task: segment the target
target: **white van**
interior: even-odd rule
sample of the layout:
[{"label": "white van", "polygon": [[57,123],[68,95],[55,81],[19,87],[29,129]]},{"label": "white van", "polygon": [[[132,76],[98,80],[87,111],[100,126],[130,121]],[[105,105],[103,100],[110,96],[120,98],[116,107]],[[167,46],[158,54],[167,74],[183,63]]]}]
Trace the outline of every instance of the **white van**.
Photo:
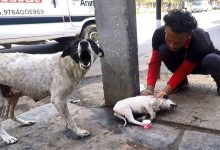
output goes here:
[{"label": "white van", "polygon": [[89,38],[97,42],[97,32],[95,23],[94,10],[94,4],[93,0],[0,0],[0,45],[10,48],[11,44],[28,43],[39,42],[43,42],[47,40],[55,40],[60,42],[68,40],[68,39],[79,35],[84,38]]}]

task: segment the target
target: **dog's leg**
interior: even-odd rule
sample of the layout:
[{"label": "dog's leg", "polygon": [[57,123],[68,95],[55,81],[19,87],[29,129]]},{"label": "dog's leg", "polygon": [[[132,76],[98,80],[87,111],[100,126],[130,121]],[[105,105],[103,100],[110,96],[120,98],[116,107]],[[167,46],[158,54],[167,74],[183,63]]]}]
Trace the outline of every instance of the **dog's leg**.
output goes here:
[{"label": "dog's leg", "polygon": [[149,114],[145,115],[144,115],[141,117],[136,118],[137,121],[142,122],[144,120],[148,119],[148,116]]},{"label": "dog's leg", "polygon": [[133,114],[132,116],[128,115],[130,116],[126,116],[127,119],[129,123],[136,124],[134,125],[144,126],[144,124],[143,123],[138,121],[134,119]]},{"label": "dog's leg", "polygon": [[78,136],[82,137],[90,135],[90,132],[86,130],[82,129],[81,129],[78,127],[77,126],[71,117],[69,113],[68,106],[67,108],[66,98],[64,99],[59,98],[55,98],[50,101],[54,104],[58,111],[60,115],[64,120],[66,124],[67,128],[72,129],[74,133]]},{"label": "dog's leg", "polygon": [[12,144],[17,142],[18,140],[12,136],[9,135],[4,129],[1,125],[1,122],[7,118],[3,115],[7,114],[5,112],[9,110],[4,109],[4,98],[0,89],[0,108],[1,112],[0,121],[0,136],[2,137],[3,141],[7,143],[8,144]]},{"label": "dog's leg", "polygon": [[[8,114],[9,114],[10,106],[9,102],[6,100],[6,106],[4,107],[4,110],[3,110],[3,117],[4,117],[4,119],[8,119]],[[6,99],[6,98],[5,98]]]},{"label": "dog's leg", "polygon": [[[0,99],[3,99],[1,100],[0,101],[0,105],[1,115],[1,119],[0,120],[3,121],[7,119],[8,119],[8,115],[10,106],[8,102],[3,96],[0,96]],[[5,105],[5,100],[6,100],[6,104]]]},{"label": "dog's leg", "polygon": [[125,117],[124,117],[118,113],[114,112],[114,116],[115,116],[123,120],[124,120],[124,125],[122,126],[126,126],[127,122]]},{"label": "dog's leg", "polygon": [[9,135],[4,129],[1,125],[0,123],[0,136],[2,137],[3,141],[7,143],[8,144],[13,144],[17,142],[18,140],[12,136]]},{"label": "dog's leg", "polygon": [[21,119],[16,116],[14,116],[14,111],[18,101],[19,97],[15,96],[17,97],[8,97],[6,98],[10,107],[9,108],[9,118],[18,123],[22,125],[27,126],[35,124],[35,122],[33,121],[29,121]]},{"label": "dog's leg", "polygon": [[132,113],[132,110],[129,108],[123,110],[125,118],[127,118],[128,122],[136,125],[143,126],[145,125],[143,123],[136,120],[135,119]]},{"label": "dog's leg", "polygon": [[149,113],[150,115],[150,119],[151,121],[155,119],[156,118],[156,114],[152,107],[148,106],[150,107],[144,107],[144,108],[146,112],[146,114]]}]

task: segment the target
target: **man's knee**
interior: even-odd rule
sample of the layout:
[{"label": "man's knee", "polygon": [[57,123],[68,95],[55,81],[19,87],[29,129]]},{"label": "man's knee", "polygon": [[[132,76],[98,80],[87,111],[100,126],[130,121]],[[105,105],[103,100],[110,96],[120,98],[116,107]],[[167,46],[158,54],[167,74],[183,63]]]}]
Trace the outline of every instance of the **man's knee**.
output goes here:
[{"label": "man's knee", "polygon": [[220,55],[213,53],[210,54],[206,55],[203,59],[201,63],[202,68],[203,68],[205,69],[207,73],[216,73],[217,70],[219,73],[220,69],[219,67],[216,67],[220,65]]}]

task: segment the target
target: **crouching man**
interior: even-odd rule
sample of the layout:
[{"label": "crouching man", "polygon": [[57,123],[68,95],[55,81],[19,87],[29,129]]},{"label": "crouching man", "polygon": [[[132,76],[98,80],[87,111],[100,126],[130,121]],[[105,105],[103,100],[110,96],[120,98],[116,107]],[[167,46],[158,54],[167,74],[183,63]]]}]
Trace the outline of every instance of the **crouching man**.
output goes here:
[{"label": "crouching man", "polygon": [[202,29],[197,27],[197,23],[196,19],[192,16],[190,12],[184,12],[176,9],[171,11],[163,18],[165,25],[156,29],[153,35],[152,42],[153,51],[152,52],[152,56],[149,65],[147,77],[147,89],[143,95],[150,95],[154,93],[155,86],[160,70],[161,63],[162,61],[165,65],[173,74],[167,83],[167,84],[157,95],[157,97],[162,97],[169,94],[173,91],[188,85],[187,75],[192,74],[210,74],[216,83],[217,87],[217,93],[220,94],[220,52],[214,47],[213,43],[210,38],[209,34]]}]

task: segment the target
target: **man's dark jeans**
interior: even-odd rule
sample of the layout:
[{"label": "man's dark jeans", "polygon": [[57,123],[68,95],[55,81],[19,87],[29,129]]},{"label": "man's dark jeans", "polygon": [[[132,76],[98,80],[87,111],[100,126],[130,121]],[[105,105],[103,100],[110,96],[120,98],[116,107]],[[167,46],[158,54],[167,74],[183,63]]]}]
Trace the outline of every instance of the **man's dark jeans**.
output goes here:
[{"label": "man's dark jeans", "polygon": [[[211,53],[207,55],[199,62],[194,70],[193,70],[192,74],[210,74],[215,81],[219,90],[220,93],[220,52],[218,53]],[[171,72],[175,72],[177,69],[181,64],[185,58],[185,50],[183,49],[178,50],[177,52],[173,52],[169,50],[166,44],[164,44],[159,47],[159,51],[160,57],[163,62],[166,66]]]}]

